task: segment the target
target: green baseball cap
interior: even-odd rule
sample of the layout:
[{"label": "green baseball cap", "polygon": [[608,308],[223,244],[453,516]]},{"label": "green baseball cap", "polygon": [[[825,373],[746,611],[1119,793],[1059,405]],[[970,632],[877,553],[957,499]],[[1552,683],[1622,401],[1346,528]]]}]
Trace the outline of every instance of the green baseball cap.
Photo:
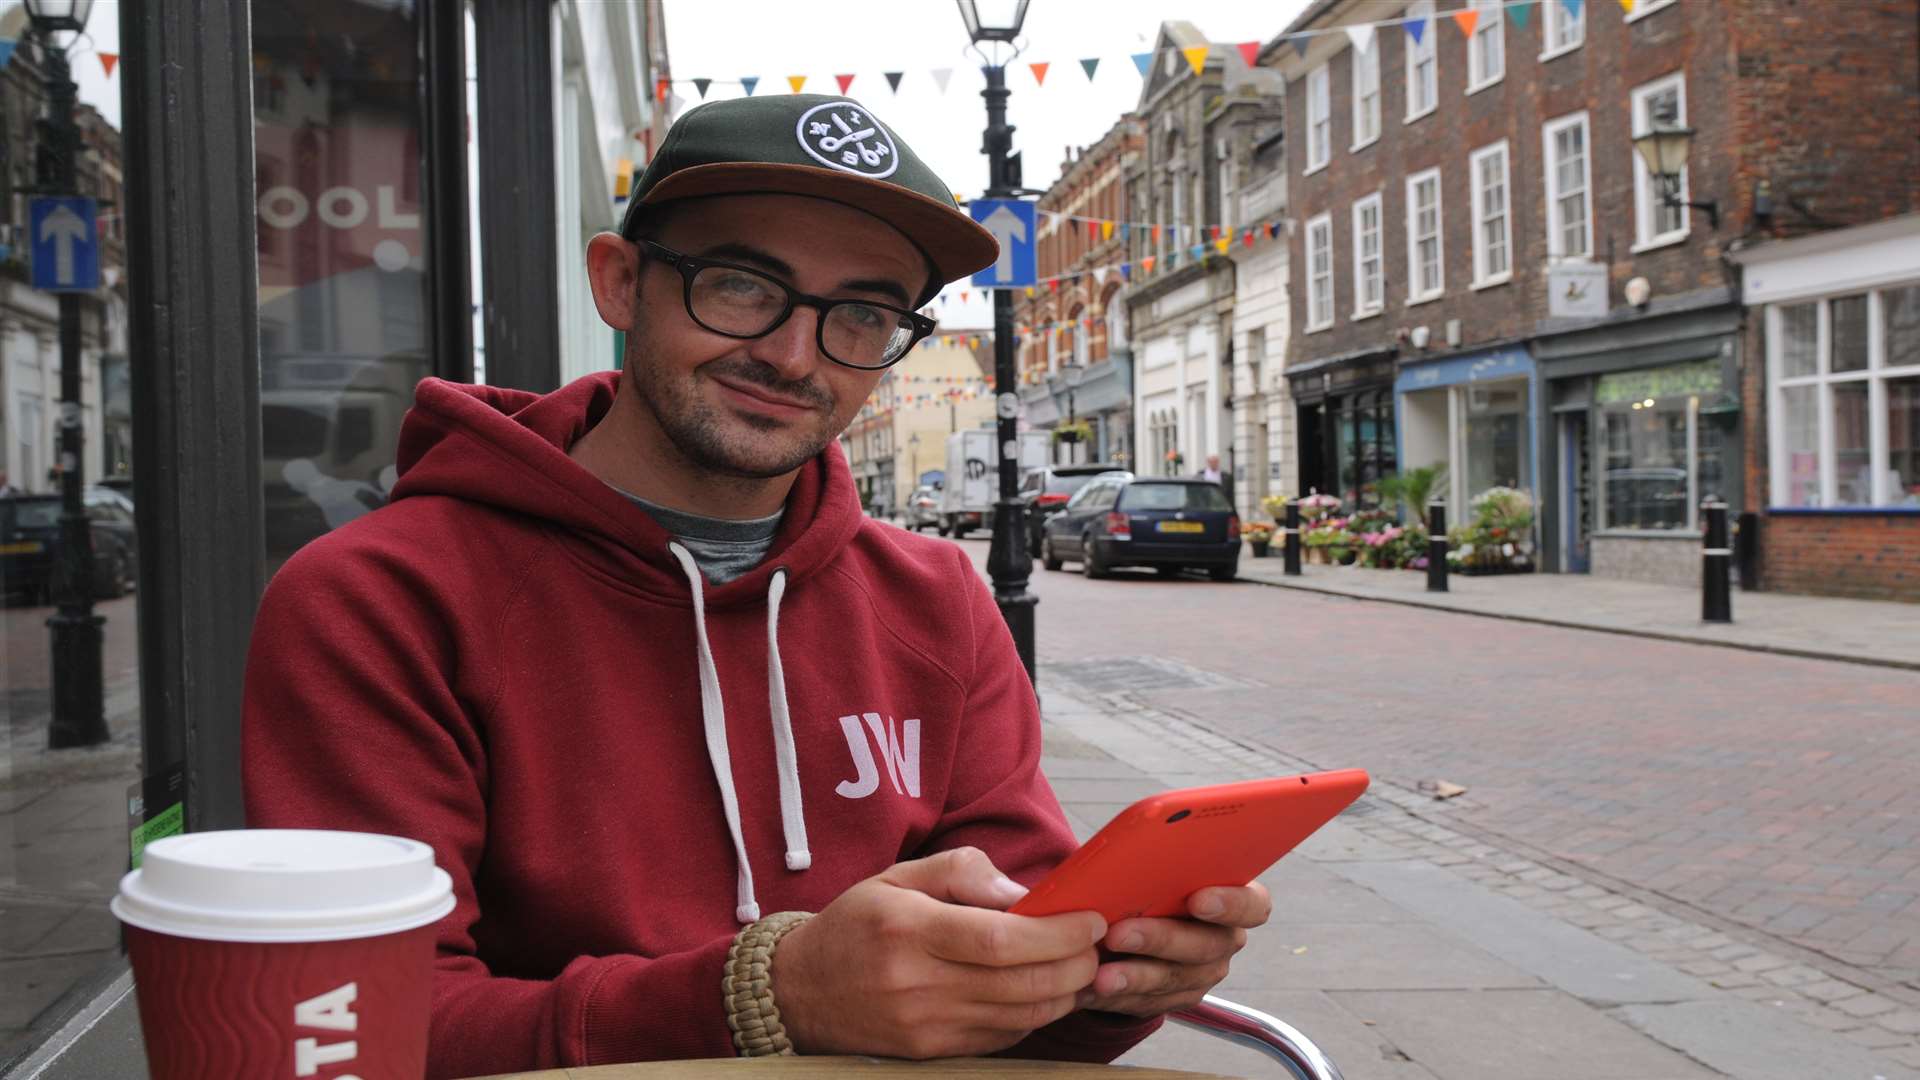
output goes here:
[{"label": "green baseball cap", "polygon": [[634,240],[647,207],[679,199],[726,194],[782,193],[830,199],[866,211],[895,227],[925,254],[943,281],[957,280],[996,262],[997,241],[960,209],[948,188],[892,131],[858,102],[846,97],[795,94],[711,102],[695,107],[677,119],[636,185],[621,225],[621,236]]}]

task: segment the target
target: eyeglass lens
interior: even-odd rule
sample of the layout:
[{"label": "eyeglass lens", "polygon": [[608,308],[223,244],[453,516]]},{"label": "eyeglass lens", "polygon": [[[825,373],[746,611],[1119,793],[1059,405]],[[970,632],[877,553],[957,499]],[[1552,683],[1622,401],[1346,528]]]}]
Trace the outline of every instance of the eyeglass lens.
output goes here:
[{"label": "eyeglass lens", "polygon": [[[787,291],[775,280],[750,271],[720,266],[707,266],[694,274],[689,295],[693,317],[714,331],[744,337],[756,337],[773,331],[787,305]],[[827,355],[840,363],[860,367],[880,367],[895,361],[910,343],[914,329],[905,316],[884,307],[850,301],[832,304],[823,316],[820,339]]]}]

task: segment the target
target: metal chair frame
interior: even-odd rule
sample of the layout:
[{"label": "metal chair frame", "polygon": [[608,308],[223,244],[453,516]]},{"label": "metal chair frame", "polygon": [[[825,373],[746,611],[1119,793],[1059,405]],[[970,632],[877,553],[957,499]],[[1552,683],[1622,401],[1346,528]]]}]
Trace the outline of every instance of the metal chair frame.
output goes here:
[{"label": "metal chair frame", "polygon": [[1294,1080],[1344,1080],[1343,1075],[1330,1057],[1302,1033],[1275,1017],[1215,995],[1207,995],[1200,1005],[1170,1014],[1169,1019],[1204,1033],[1261,1051],[1286,1066]]}]

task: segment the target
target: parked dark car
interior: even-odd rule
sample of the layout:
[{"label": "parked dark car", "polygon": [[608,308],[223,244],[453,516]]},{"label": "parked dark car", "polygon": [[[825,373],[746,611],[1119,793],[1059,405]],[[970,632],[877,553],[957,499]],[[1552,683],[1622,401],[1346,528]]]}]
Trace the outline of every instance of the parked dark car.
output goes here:
[{"label": "parked dark car", "polygon": [[1240,521],[1218,485],[1201,480],[1110,476],[1094,478],[1068,501],[1065,508],[1046,523],[1040,558],[1047,570],[1059,570],[1065,560],[1079,561],[1087,577],[1103,577],[1115,567],[1150,566],[1168,577],[1188,568],[1204,568],[1215,581],[1231,581],[1236,577],[1240,545]]},{"label": "parked dark car", "polygon": [[1022,480],[1018,497],[1027,505],[1026,520],[1030,553],[1036,558],[1040,556],[1045,521],[1065,508],[1070,498],[1095,477],[1103,473],[1122,472],[1121,467],[1111,462],[1071,465],[1052,465],[1028,470]]},{"label": "parked dark car", "polygon": [[[57,494],[0,497],[0,586],[8,595],[21,595],[39,603],[58,599],[61,498]],[[94,551],[94,597],[104,600],[121,596],[136,586],[138,566],[137,542],[130,500],[116,491],[90,486],[83,495]]]}]

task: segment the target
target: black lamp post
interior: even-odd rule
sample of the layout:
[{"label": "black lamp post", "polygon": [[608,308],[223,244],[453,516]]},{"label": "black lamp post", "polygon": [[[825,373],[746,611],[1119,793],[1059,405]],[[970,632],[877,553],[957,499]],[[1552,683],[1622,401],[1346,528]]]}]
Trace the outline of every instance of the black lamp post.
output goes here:
[{"label": "black lamp post", "polygon": [[[1084,374],[1084,366],[1076,362],[1069,361],[1060,366],[1062,382],[1066,389],[1068,408],[1068,426],[1073,427],[1077,421],[1077,415],[1075,411],[1075,391],[1080,383]],[[1069,460],[1078,456],[1074,448],[1075,442],[1069,442]]]},{"label": "black lamp post", "polygon": [[[1031,680],[1035,675],[1034,608],[1037,602],[1027,589],[1033,561],[1026,542],[1025,506],[1018,498],[1017,382],[1013,344],[1013,302],[1011,292],[1004,288],[993,291],[997,434],[999,446],[999,492],[987,565],[997,602]],[[1020,51],[1015,44],[1030,0],[958,0],[959,9],[976,52],[982,57],[988,121],[982,147],[989,160],[989,183],[984,196],[997,199],[1016,198],[1020,192],[1017,159],[1011,152],[1013,127],[1006,122],[1005,63]],[[988,42],[1007,45],[1013,52],[996,64],[981,49]]]},{"label": "black lamp post", "polygon": [[[80,294],[62,291],[58,296],[61,347],[60,470],[62,485],[58,611],[47,620],[51,631],[53,711],[49,732],[49,748],[65,748],[99,744],[111,738],[104,717],[102,666],[102,617],[92,612],[94,567],[90,528],[83,501],[83,413],[81,398]],[[37,194],[77,196],[77,161],[82,140],[74,118],[77,95],[65,51],[53,41],[55,32],[83,32],[94,0],[25,0],[32,30],[41,46],[49,106],[46,117],[37,122]]]},{"label": "black lamp post", "polygon": [[1668,206],[1702,210],[1708,215],[1711,228],[1718,230],[1718,200],[1688,201],[1681,194],[1682,172],[1686,166],[1694,130],[1679,124],[1670,111],[1652,116],[1648,131],[1631,140],[1647,167],[1661,199]]}]

